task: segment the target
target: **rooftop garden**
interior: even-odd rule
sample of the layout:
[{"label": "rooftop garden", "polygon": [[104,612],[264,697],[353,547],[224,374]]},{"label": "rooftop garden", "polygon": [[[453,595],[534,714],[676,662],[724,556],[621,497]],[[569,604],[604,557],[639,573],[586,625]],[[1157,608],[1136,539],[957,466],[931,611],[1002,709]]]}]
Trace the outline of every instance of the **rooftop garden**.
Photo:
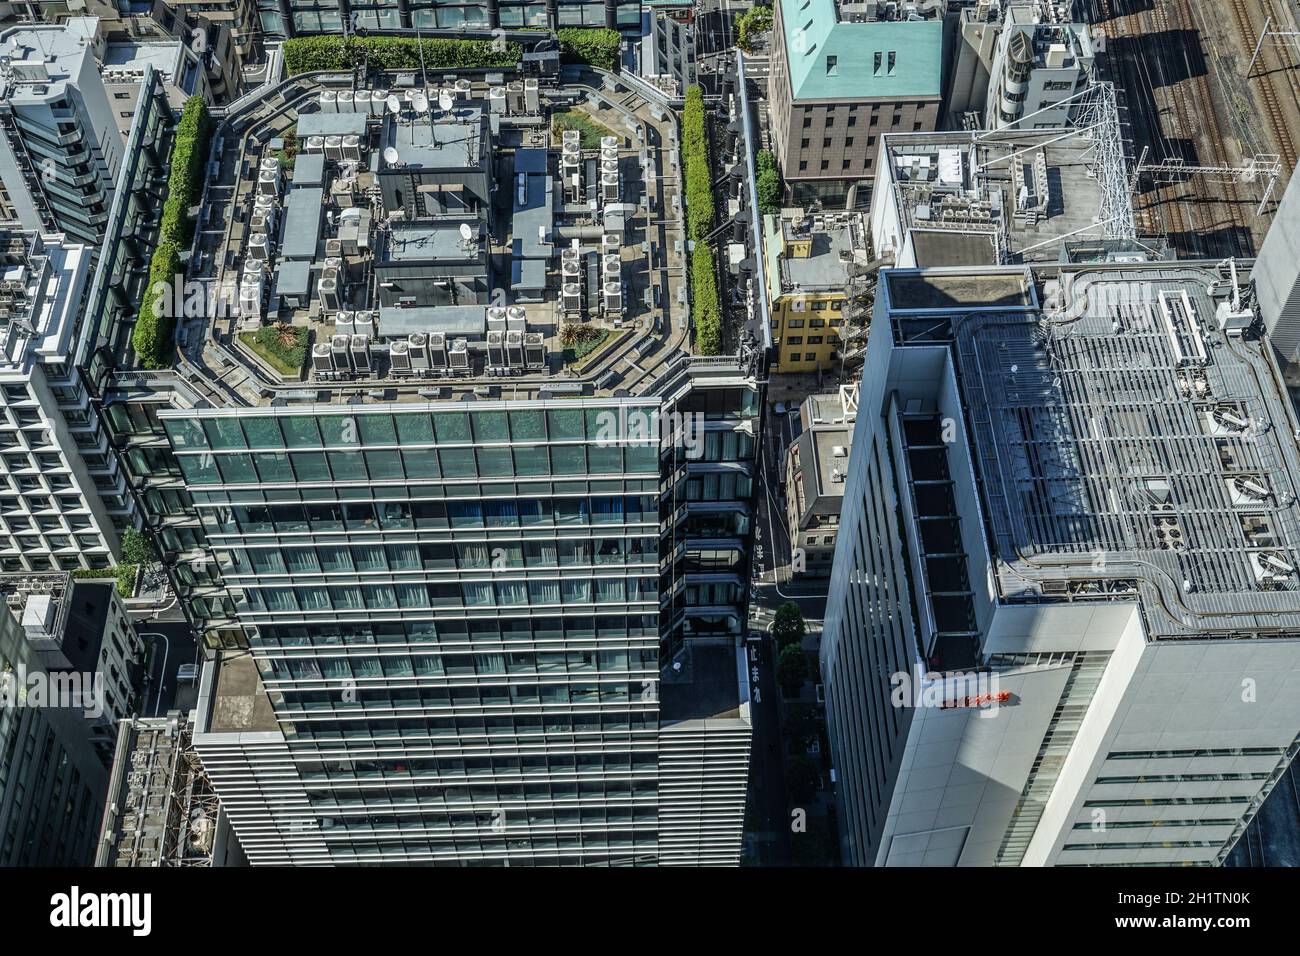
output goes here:
[{"label": "rooftop garden", "polygon": [[581,108],[566,110],[555,110],[552,114],[552,126],[553,136],[557,139],[564,130],[578,130],[581,135],[580,143],[582,148],[588,150],[600,149],[600,139],[605,136],[617,136],[621,142],[623,138],[608,128],[594,120]]},{"label": "rooftop garden", "polygon": [[284,376],[298,377],[306,360],[310,331],[305,327],[283,323],[272,326],[264,326],[254,331],[239,333],[239,339],[266,364]]},{"label": "rooftop garden", "polygon": [[521,44],[511,41],[443,38],[420,38],[400,36],[311,36],[288,39],[282,45],[287,74],[291,76],[306,72],[349,70],[365,61],[373,68],[385,70],[417,69],[422,66],[420,53],[423,46],[423,67],[428,70],[513,67],[519,65],[523,50]]}]

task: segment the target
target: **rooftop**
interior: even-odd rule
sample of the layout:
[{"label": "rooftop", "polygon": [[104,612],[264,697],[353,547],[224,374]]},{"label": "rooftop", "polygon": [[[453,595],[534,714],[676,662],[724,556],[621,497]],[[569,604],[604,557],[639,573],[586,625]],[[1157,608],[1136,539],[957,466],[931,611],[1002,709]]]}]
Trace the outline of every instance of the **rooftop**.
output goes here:
[{"label": "rooftop", "polygon": [[747,719],[748,685],[741,683],[745,665],[745,650],[729,642],[688,641],[671,664],[662,670],[660,685],[660,720],[663,725],[699,720]]},{"label": "rooftop", "polygon": [[82,300],[90,275],[91,250],[83,245],[69,242],[62,236],[0,230],[0,370],[12,372],[28,370],[33,363],[66,361],[81,316]]},{"label": "rooftop", "polygon": [[883,158],[876,187],[894,190],[895,206],[874,213],[871,233],[878,249],[895,249],[900,265],[924,267],[1060,261],[1063,239],[1110,235],[1104,185],[1115,171],[1098,167],[1105,162],[1094,141],[1073,128],[1027,131],[953,131],[929,133],[886,133],[880,138]]},{"label": "rooftop", "polygon": [[[429,170],[460,170],[480,168],[483,162],[482,111],[476,108],[463,108],[456,111],[460,121],[418,122],[400,123],[391,115],[386,121],[383,138],[383,147],[395,150],[398,166]],[[385,157],[385,169],[392,169],[394,164]]]},{"label": "rooftop", "polygon": [[225,652],[210,666],[215,668],[215,690],[208,705],[210,709],[207,725],[202,731],[209,733],[280,732],[280,727],[253,658],[248,651]]},{"label": "rooftop", "polygon": [[[881,303],[923,310],[892,315],[895,347],[942,345],[957,378],[982,498],[982,520],[993,549],[996,587],[1005,602],[1098,598],[1141,600],[1148,633],[1157,638],[1224,636],[1293,632],[1300,627],[1300,520],[1296,513],[1300,452],[1295,415],[1266,341],[1221,329],[1221,317],[1235,315],[1229,271],[1223,264],[1148,264],[1038,268],[1030,285],[1024,271],[937,274],[889,273]],[[940,299],[919,286],[981,288],[1000,281],[1019,294]]]},{"label": "rooftop", "polygon": [[941,19],[858,22],[841,21],[835,0],[778,0],[794,100],[894,100],[910,98],[938,98],[942,92],[943,56],[943,23]]},{"label": "rooftop", "polygon": [[857,214],[821,215],[814,217],[799,209],[783,209],[779,215],[764,215],[766,263],[770,296],[775,299],[783,294],[800,293],[844,292],[854,262],[865,266],[868,256],[868,240],[864,221]]},{"label": "rooftop", "polygon": [[[248,104],[214,130],[215,189],[207,191],[205,221],[221,226],[201,231],[192,277],[208,282],[229,307],[182,320],[175,369],[143,375],[122,368],[108,384],[115,395],[164,390],[197,407],[413,402],[668,394],[693,376],[754,376],[755,355],[691,356],[682,223],[672,201],[681,187],[665,143],[676,142],[672,119],[589,78],[540,90],[541,116],[527,113],[523,102],[501,101],[483,80],[474,79],[454,109],[407,115],[397,124],[384,109],[347,113],[321,112],[332,87],[312,75],[292,79],[282,99]],[[614,142],[581,152],[582,195],[558,177],[562,139],[545,120],[553,98],[561,95],[568,110],[576,93],[590,121],[609,130]],[[310,330],[306,372],[286,375],[258,358],[238,333],[260,322],[290,323]],[[505,289],[510,315],[523,314],[528,358],[523,368],[491,354],[498,289],[515,270],[519,286]],[[437,344],[460,364],[399,366],[391,356],[423,334],[441,332],[468,340],[468,355],[451,337]],[[578,301],[560,300],[560,235],[566,252],[575,240],[581,246],[583,291]],[[315,117],[345,116],[360,131],[358,142],[313,143]],[[566,351],[561,328],[579,320],[607,336],[581,360]],[[590,175],[608,149],[619,156],[619,195],[612,199]],[[295,184],[287,189],[267,161],[296,138]],[[345,372],[335,375],[319,350],[349,336]],[[285,298],[273,282],[259,283],[253,259],[266,263],[264,278],[276,275],[308,293]],[[475,153],[465,136],[483,144],[483,163],[472,178],[456,174]],[[476,230],[477,259],[465,267],[461,226]],[[398,175],[418,162],[446,163],[446,171],[422,167],[412,186]],[[338,302],[326,303],[323,279],[330,269],[338,295]],[[383,156],[388,144],[415,151],[391,164]],[[553,242],[541,242],[539,227],[551,219]],[[263,229],[282,243],[251,241]],[[519,202],[516,174],[525,174],[525,197]],[[377,196],[388,211],[366,215]],[[260,310],[243,306],[245,293],[261,302]],[[619,282],[606,281],[616,257]]]},{"label": "rooftop", "polygon": [[63,83],[78,77],[86,66],[87,56],[93,61],[93,42],[98,29],[98,17],[73,17],[58,25],[28,24],[0,31],[0,57],[8,57],[10,61],[7,69],[0,73],[0,100],[7,100],[15,104],[43,102],[63,96]]},{"label": "rooftop", "polygon": [[118,738],[95,865],[102,867],[210,866],[218,811],[217,799],[191,747],[190,727],[178,711],[164,717],[127,719],[119,723]]}]

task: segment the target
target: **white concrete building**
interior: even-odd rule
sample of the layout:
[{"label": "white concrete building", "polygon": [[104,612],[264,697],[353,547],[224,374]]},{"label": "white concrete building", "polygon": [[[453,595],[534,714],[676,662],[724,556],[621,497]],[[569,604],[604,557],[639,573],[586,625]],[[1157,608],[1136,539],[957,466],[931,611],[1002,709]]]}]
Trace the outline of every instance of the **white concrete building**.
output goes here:
[{"label": "white concrete building", "polygon": [[1230,268],[1203,264],[1136,263],[882,272],[871,331],[821,651],[844,859],[854,865],[1212,865],[1222,861],[1300,747],[1300,520],[1296,513],[1300,431],[1267,342],[1241,337]]},{"label": "white concrete building", "polygon": [[92,17],[78,17],[59,25],[23,25],[0,32],[0,179],[5,193],[0,204],[28,230],[61,230],[74,240],[97,244],[102,239],[117,174],[123,163],[126,141],[102,79],[94,51],[98,21]]},{"label": "white concrete building", "polygon": [[953,129],[979,124],[987,128],[1047,129],[1066,125],[1074,116],[1077,106],[1066,102],[1087,87],[1096,55],[1087,24],[1074,22],[1069,5],[1058,0],[981,0],[959,11],[947,107]]},{"label": "white concrete building", "polygon": [[118,487],[113,457],[72,359],[91,271],[92,249],[57,235],[0,232],[0,572],[72,570],[109,567],[118,542],[109,506],[127,506]]}]

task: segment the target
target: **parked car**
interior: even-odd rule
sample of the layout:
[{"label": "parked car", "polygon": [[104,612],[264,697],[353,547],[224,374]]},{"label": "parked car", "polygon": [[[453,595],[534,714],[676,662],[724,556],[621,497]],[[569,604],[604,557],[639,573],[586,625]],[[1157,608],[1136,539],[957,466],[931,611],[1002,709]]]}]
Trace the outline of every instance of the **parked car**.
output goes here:
[{"label": "parked car", "polygon": [[178,683],[191,683],[197,680],[198,676],[198,665],[193,663],[183,664],[178,668],[177,675],[177,679]]}]

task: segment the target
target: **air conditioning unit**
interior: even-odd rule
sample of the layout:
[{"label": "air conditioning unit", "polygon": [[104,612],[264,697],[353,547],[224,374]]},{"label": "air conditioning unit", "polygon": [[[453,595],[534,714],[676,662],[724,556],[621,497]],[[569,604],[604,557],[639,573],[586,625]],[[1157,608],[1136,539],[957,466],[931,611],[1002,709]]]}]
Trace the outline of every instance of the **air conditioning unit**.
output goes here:
[{"label": "air conditioning unit", "polygon": [[456,338],[451,344],[447,351],[448,365],[453,372],[468,372],[470,368],[470,359],[467,340],[463,338]]},{"label": "air conditioning unit", "polygon": [[399,340],[394,342],[390,345],[389,359],[392,372],[396,374],[405,374],[410,372],[412,368],[412,362],[408,342]]},{"label": "air conditioning unit", "polygon": [[410,333],[407,341],[412,370],[423,371],[430,368],[428,341],[428,336],[424,333]]},{"label": "air conditioning unit", "polygon": [[370,337],[365,335],[352,335],[350,339],[350,350],[353,366],[359,374],[368,374],[371,370]]}]

